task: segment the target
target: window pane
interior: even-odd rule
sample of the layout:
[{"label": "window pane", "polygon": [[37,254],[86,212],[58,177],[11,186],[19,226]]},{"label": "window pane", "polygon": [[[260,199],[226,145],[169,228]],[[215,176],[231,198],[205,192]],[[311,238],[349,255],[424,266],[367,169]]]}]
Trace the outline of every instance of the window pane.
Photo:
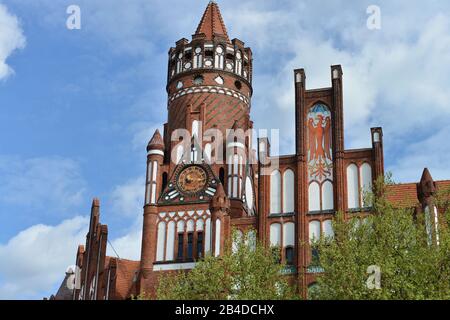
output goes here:
[{"label": "window pane", "polygon": [[193,257],[193,233],[188,233],[188,240],[187,253],[187,257],[188,259],[192,259]]},{"label": "window pane", "polygon": [[183,258],[183,249],[184,245],[183,243],[184,237],[183,239],[184,235],[183,233],[179,233],[178,236],[178,250],[177,259],[182,260]]},{"label": "window pane", "polygon": [[197,256],[198,258],[202,258],[203,256],[203,232],[198,232],[197,235]]}]

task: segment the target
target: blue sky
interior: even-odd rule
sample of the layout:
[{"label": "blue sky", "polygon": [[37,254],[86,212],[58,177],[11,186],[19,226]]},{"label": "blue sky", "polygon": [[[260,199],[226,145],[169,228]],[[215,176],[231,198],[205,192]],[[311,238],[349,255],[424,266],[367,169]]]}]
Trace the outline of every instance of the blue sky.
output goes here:
[{"label": "blue sky", "polygon": [[[154,130],[161,127],[166,119],[166,90],[167,50],[179,39],[193,34],[208,1],[118,0],[0,0],[0,298],[41,298],[53,293],[63,277],[66,267],[74,262],[77,243],[84,243],[91,200],[94,196],[101,198],[102,222],[108,224],[112,243],[121,257],[138,258],[145,168],[145,147]],[[418,181],[424,166],[428,166],[435,179],[450,179],[449,158],[450,70],[450,4],[445,1],[397,1],[375,1],[381,10],[381,30],[368,30],[366,9],[373,1],[304,1],[226,0],[219,3],[230,36],[239,38],[254,50],[254,90],[252,117],[257,128],[281,128],[281,153],[293,153],[293,69],[303,67],[306,71],[308,88],[330,86],[330,64],[342,64],[344,72],[346,148],[370,147],[370,126],[382,126],[384,130],[386,167],[398,182]],[[68,30],[66,8],[73,3],[81,7],[81,30]]]}]

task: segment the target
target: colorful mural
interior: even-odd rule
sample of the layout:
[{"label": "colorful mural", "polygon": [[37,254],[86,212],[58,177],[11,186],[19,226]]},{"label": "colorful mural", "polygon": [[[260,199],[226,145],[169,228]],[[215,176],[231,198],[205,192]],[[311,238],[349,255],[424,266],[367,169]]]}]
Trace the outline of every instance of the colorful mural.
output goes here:
[{"label": "colorful mural", "polygon": [[307,117],[308,139],[307,149],[308,151],[308,169],[309,181],[316,181],[320,183],[326,180],[333,180],[332,144],[331,113],[327,106],[323,104],[315,104],[310,110]]}]

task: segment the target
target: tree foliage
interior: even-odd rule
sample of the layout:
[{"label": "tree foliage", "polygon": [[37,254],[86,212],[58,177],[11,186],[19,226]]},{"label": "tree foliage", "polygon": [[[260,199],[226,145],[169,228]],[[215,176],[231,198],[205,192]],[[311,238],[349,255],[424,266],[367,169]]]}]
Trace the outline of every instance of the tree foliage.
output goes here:
[{"label": "tree foliage", "polygon": [[[396,207],[386,200],[386,182],[379,180],[375,183],[373,195],[366,195],[372,204],[371,214],[363,220],[356,218],[344,220],[342,214],[338,214],[333,222],[334,238],[321,239],[314,244],[320,252],[320,264],[324,271],[318,278],[316,285],[311,293],[311,299],[450,299],[450,236],[448,226],[449,218],[448,205],[449,193],[436,195],[435,204],[446,212],[440,217],[437,234],[433,224],[434,237],[431,244],[427,235],[423,214],[414,215],[413,210]],[[380,285],[379,289],[368,286],[367,282],[373,280],[367,272],[369,266],[378,266],[381,272]]]},{"label": "tree foliage", "polygon": [[164,300],[224,300],[228,299],[237,300],[263,300],[292,299],[298,297],[294,289],[288,282],[288,278],[282,274],[284,266],[279,263],[279,250],[269,249],[265,247],[254,238],[254,232],[248,232],[241,236],[233,231],[233,245],[227,245],[224,254],[220,257],[207,256],[196,264],[195,268],[187,272],[181,271],[161,276],[157,288],[157,298]]}]

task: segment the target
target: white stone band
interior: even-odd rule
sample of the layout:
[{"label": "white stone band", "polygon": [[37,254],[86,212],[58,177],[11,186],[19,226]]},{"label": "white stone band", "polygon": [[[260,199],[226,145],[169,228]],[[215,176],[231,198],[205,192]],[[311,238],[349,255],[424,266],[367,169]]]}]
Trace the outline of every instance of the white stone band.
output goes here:
[{"label": "white stone band", "polygon": [[154,149],[153,149],[149,151],[148,154],[149,155],[159,155],[164,156],[164,152],[160,150]]}]

